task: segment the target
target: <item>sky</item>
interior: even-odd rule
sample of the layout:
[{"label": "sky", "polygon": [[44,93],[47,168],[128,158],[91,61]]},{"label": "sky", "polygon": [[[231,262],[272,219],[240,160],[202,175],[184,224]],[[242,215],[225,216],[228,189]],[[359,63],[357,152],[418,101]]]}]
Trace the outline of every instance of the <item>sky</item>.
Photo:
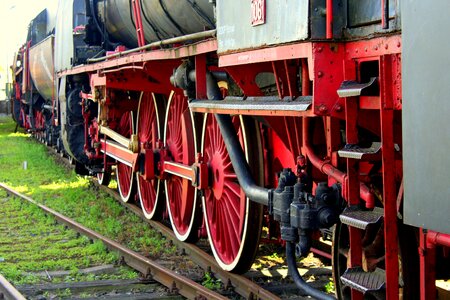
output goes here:
[{"label": "sky", "polygon": [[[58,0],[0,0],[0,72],[0,90],[4,89],[7,80],[11,81],[11,75],[6,73],[13,62],[14,54],[26,40],[27,27],[31,19],[32,19],[47,6],[57,7]],[[6,96],[0,94],[0,100]]]}]

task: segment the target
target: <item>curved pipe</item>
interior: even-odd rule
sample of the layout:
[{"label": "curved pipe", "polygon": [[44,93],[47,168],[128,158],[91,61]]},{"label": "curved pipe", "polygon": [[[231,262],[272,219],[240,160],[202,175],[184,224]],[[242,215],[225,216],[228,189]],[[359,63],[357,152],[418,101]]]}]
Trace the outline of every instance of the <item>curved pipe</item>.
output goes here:
[{"label": "curved pipe", "polygon": [[[327,161],[320,159],[314,152],[308,138],[309,134],[310,122],[308,118],[304,117],[303,120],[303,144],[305,153],[312,165],[318,169],[323,173],[331,177],[343,185],[344,194],[345,193],[348,182],[347,174],[339,170]],[[375,198],[373,194],[370,190],[364,183],[360,182],[360,198],[364,200],[366,208],[373,209],[375,205]]]},{"label": "curved pipe", "polygon": [[[271,194],[271,190],[258,186],[254,180],[240,143],[237,137],[236,131],[233,125],[230,115],[214,114],[218,124],[226,146],[231,161],[239,182],[239,184],[249,199],[253,201],[268,206]],[[218,86],[216,80],[210,72],[206,73],[207,96],[209,100],[222,100],[222,95]]]},{"label": "curved pipe", "polygon": [[286,258],[289,270],[289,274],[290,273],[297,287],[315,299],[322,300],[335,300],[337,299],[320,291],[312,287],[306,282],[304,280],[299,273],[297,267],[295,256],[295,245],[291,242],[286,242]]},{"label": "curved pipe", "polygon": [[[214,114],[217,121],[232,163],[233,167],[235,171],[240,185],[244,191],[247,197],[253,201],[266,205],[268,205],[273,190],[271,190],[258,186],[254,181],[236,132],[231,119],[230,115]],[[323,300],[335,300],[335,298],[324,293],[308,285],[298,272],[295,257],[295,245],[290,242],[286,242],[286,256],[290,273],[297,287],[309,295],[316,299]],[[218,100],[222,99],[222,95],[216,81],[211,73],[207,72],[206,76],[207,96],[209,100]]]}]

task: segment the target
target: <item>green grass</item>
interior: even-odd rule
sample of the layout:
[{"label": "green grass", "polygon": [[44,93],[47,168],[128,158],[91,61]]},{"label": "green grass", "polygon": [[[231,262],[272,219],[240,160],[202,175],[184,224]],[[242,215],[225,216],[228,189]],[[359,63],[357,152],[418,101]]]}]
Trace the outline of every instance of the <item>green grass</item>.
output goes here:
[{"label": "green grass", "polygon": [[[177,249],[167,241],[138,217],[124,208],[117,201],[95,187],[88,177],[82,177],[56,163],[55,159],[49,154],[47,148],[33,139],[30,135],[22,132],[14,133],[15,123],[9,118],[0,116],[0,181],[41,203],[112,239],[124,244],[134,250],[156,258],[172,255]],[[41,219],[53,222],[38,211],[32,211],[28,220]],[[52,236],[45,236],[39,241],[35,244],[41,246],[52,242]],[[101,247],[94,243],[86,248],[88,252],[90,248]],[[11,266],[8,272],[12,274],[16,271]],[[27,162],[27,169],[23,168],[23,161]],[[70,243],[80,243],[80,241],[74,240]],[[0,250],[2,246],[3,239],[0,243]]]}]

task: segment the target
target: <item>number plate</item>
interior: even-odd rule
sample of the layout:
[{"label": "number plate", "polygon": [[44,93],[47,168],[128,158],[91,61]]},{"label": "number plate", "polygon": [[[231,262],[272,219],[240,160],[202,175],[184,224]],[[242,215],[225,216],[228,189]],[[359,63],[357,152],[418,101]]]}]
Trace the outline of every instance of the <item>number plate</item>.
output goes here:
[{"label": "number plate", "polygon": [[252,0],[251,3],[252,8],[251,10],[252,14],[251,21],[252,26],[255,26],[260,25],[265,23],[266,13],[266,5],[265,0]]}]

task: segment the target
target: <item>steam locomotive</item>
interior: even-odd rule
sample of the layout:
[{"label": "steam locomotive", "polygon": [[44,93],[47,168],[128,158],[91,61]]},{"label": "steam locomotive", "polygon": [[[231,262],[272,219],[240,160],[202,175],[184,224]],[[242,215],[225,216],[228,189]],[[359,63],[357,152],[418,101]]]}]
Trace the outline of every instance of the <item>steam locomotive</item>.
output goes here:
[{"label": "steam locomotive", "polygon": [[320,229],[333,228],[332,251],[333,274],[337,298],[436,299],[436,278],[450,278],[450,213],[446,149],[449,105],[444,101],[450,93],[448,67],[448,37],[450,3],[446,1],[392,0],[312,0],[308,1],[224,0],[60,0],[57,13],[46,9],[31,21],[26,43],[19,51],[14,64],[14,118],[22,126],[34,132],[35,136],[74,158],[77,173],[96,176],[101,184],[107,184],[114,172],[122,201],[138,201],[147,219],[159,219],[167,213],[175,234],[181,241],[192,242],[206,235],[218,264],[225,270],[242,274],[249,269],[257,252],[263,226],[268,228],[267,236],[286,244],[286,260],[295,283],[305,292],[318,299],[333,298],[309,286],[297,272],[296,257],[307,255]]}]

